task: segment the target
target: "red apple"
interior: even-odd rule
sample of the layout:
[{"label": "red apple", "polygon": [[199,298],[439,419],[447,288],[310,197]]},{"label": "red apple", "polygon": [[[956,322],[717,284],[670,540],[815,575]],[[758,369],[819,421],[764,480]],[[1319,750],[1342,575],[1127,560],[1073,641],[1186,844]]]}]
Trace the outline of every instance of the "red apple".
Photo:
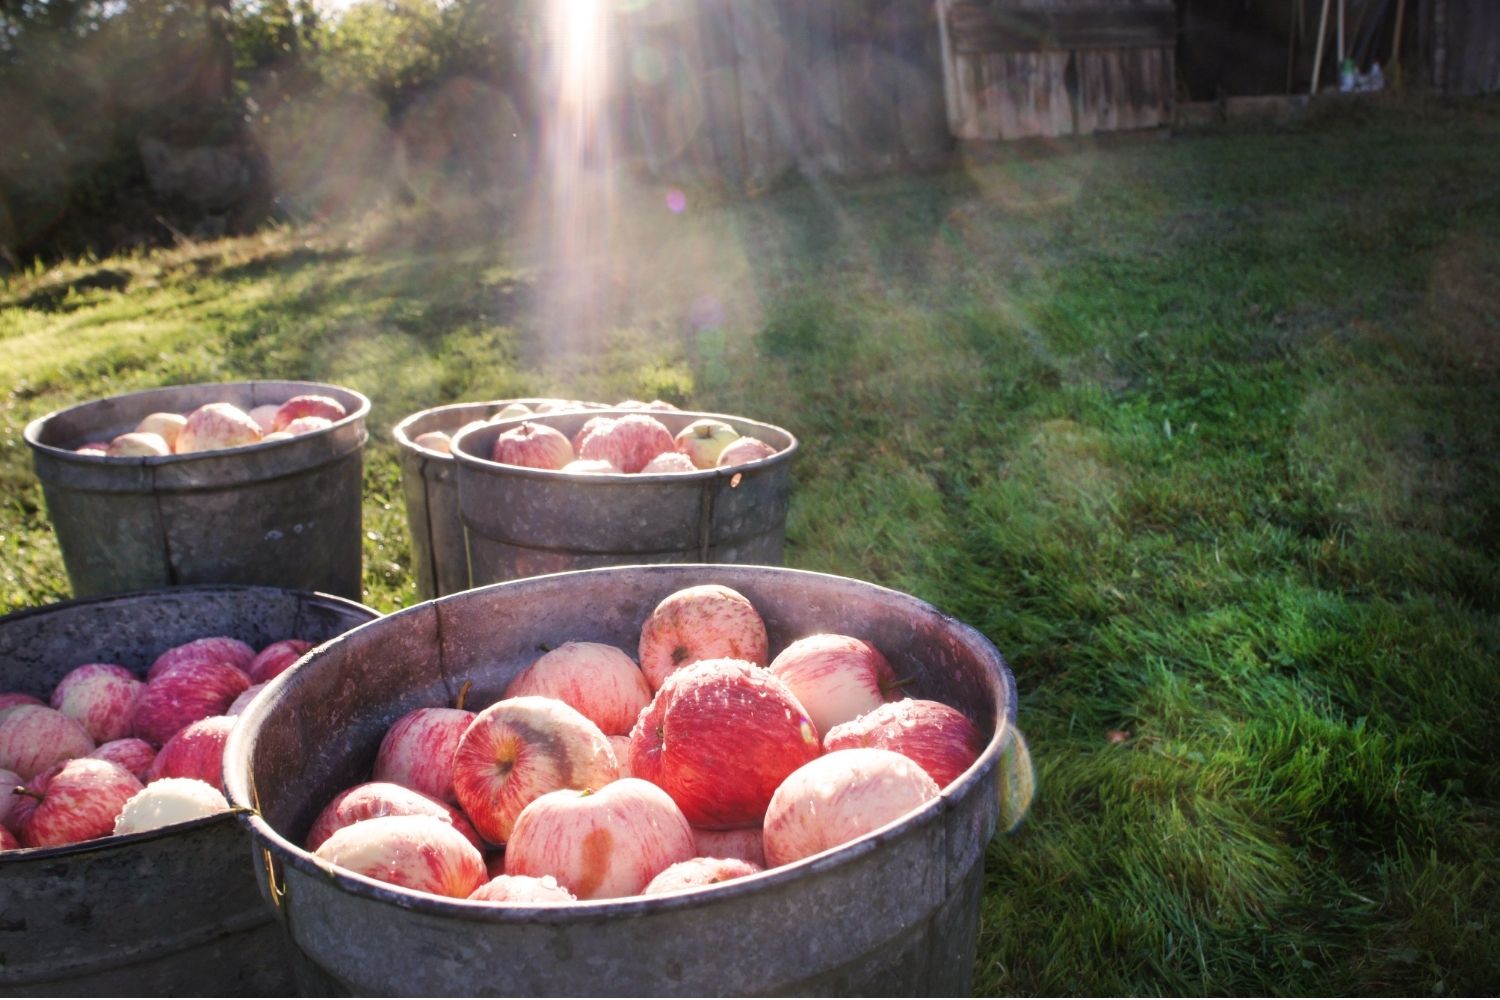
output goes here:
[{"label": "red apple", "polygon": [[629,735],[607,735],[611,748],[615,755],[618,765],[618,776],[622,778],[632,776],[629,767],[629,759],[630,739]]},{"label": "red apple", "polygon": [[601,788],[618,778],[618,766],[607,738],[594,723],[565,703],[551,698],[528,696],[505,699],[478,713],[460,741],[453,758],[454,788],[461,806],[485,840],[497,844],[507,843],[517,816],[526,805],[540,795],[558,789]]},{"label": "red apple", "polygon": [[620,470],[607,461],[600,460],[576,459],[563,466],[560,471],[572,474],[619,474]]},{"label": "red apple", "polygon": [[501,874],[482,885],[467,898],[472,900],[529,906],[539,904],[566,903],[576,901],[577,897],[561,885],[550,875],[539,878],[519,875],[513,876]]},{"label": "red apple", "polygon": [[648,782],[628,777],[594,790],[562,789],[539,796],[519,814],[506,848],[505,865],[507,875],[553,876],[580,899],[605,899],[639,894],[656,875],[671,864],[692,858],[694,849],[691,830],[685,817],[667,794]]},{"label": "red apple", "polygon": [[513,679],[505,691],[506,698],[528,695],[555,698],[575,708],[609,736],[628,734],[640,712],[651,700],[652,692],[640,669],[628,654],[614,646],[589,642],[566,642],[540,657]]},{"label": "red apple", "polygon": [[300,436],[333,427],[334,421],[324,417],[310,415],[299,417],[277,430],[291,436]]},{"label": "red apple", "polygon": [[777,789],[766,812],[764,827],[765,856],[770,867],[785,865],[857,839],[917,809],[940,793],[937,784],[917,764],[900,754],[886,750],[859,748],[836,750],[800,767]]},{"label": "red apple", "polygon": [[449,823],[428,815],[394,815],[368,819],[337,830],[316,850],[315,856],[334,865],[374,879],[413,890],[457,898],[466,898],[487,879],[483,855]]},{"label": "red apple", "polygon": [[447,803],[394,783],[377,781],[364,783],[344,790],[333,798],[314,821],[307,835],[306,845],[308,850],[315,851],[337,830],[364,820],[391,815],[423,815],[435,817],[453,826],[480,851],[484,851],[484,844],[465,816]]},{"label": "red apple", "polygon": [[237,716],[243,712],[265,687],[267,683],[261,683],[253,684],[238,695],[223,714],[227,716]]},{"label": "red apple", "polygon": [[696,857],[669,866],[656,875],[644,889],[643,894],[650,895],[708,886],[758,873],[764,868],[740,859],[730,859],[714,857]]},{"label": "red apple", "polygon": [[599,427],[584,439],[579,449],[579,457],[587,459],[603,459],[609,461],[626,473],[637,473],[655,456],[674,449],[672,435],[660,421],[646,414],[632,413]]},{"label": "red apple", "polygon": [[257,657],[254,648],[239,640],[224,635],[197,639],[171,648],[160,654],[147,670],[146,678],[148,683],[169,667],[189,662],[224,662],[245,671]]},{"label": "red apple", "polygon": [[510,402],[489,417],[489,423],[533,414],[532,408],[526,404],[519,402]]},{"label": "red apple", "polygon": [[126,737],[101,744],[87,756],[117,764],[131,773],[144,784],[158,753],[157,749],[145,741],[135,737]]},{"label": "red apple", "polygon": [[47,705],[45,701],[32,695],[18,692],[0,692],[0,719],[11,709],[23,705]]},{"label": "red apple", "polygon": [[52,692],[50,702],[52,707],[80,723],[97,745],[119,739],[129,734],[135,703],[145,685],[127,668],[115,664],[93,663],[80,666],[66,674]]},{"label": "red apple", "polygon": [[75,448],[75,453],[80,455],[99,456],[105,456],[110,442],[90,442]]},{"label": "red apple", "polygon": [[688,458],[696,469],[709,469],[715,467],[719,456],[728,445],[741,436],[730,424],[711,418],[701,418],[686,425],[674,438],[674,448]]},{"label": "red apple", "polygon": [[759,825],[774,791],[789,774],[822,752],[817,730],[789,689],[767,670],[744,661],[721,659],[698,662],[671,675],[639,718],[631,734],[630,772],[665,789],[694,825],[716,830]]},{"label": "red apple", "polygon": [[741,465],[762,460],[777,455],[777,450],[759,439],[749,436],[743,436],[728,444],[720,453],[715,467],[724,468]]},{"label": "red apple", "polygon": [[187,662],[166,669],[149,681],[137,700],[132,723],[132,734],[157,746],[162,746],[180,729],[201,719],[224,714],[239,695],[250,686],[250,680],[242,670],[223,662]]},{"label": "red apple", "polygon": [[109,835],[113,832],[116,817],[127,800],[142,788],[141,783],[125,769],[107,761],[89,758],[79,758],[64,762],[51,776],[39,793],[38,803],[22,821],[17,834],[26,847],[48,847],[81,842]]},{"label": "red apple", "polygon": [[900,696],[897,679],[889,662],[877,649],[860,639],[839,634],[817,634],[794,641],[772,660],[767,668],[789,687],[822,733]]},{"label": "red apple", "polygon": [[22,846],[16,836],[6,827],[0,826],[0,852],[19,850]]},{"label": "red apple", "polygon": [[168,777],[196,778],[218,789],[222,784],[224,746],[236,719],[228,715],[216,715],[198,720],[184,727],[169,738],[157,755],[148,773],[147,784]]},{"label": "red apple", "polygon": [[643,623],[638,650],[640,666],[653,690],[658,690],[673,671],[700,660],[722,658],[739,659],[764,667],[768,657],[768,639],[765,625],[759,614],[745,597],[728,587],[709,584],[682,589],[662,600]]},{"label": "red apple", "polygon": [[675,451],[663,453],[654,457],[640,470],[641,474],[696,472],[697,468],[688,456]]},{"label": "red apple", "polygon": [[311,394],[296,396],[281,404],[274,415],[272,431],[290,430],[290,425],[301,418],[314,417],[326,419],[330,425],[346,416],[347,412],[344,406],[336,400],[326,396]]},{"label": "red apple", "polygon": [[206,404],[189,413],[176,441],[176,453],[183,454],[238,447],[259,442],[263,436],[261,429],[249,415],[232,404],[219,402]]},{"label": "red apple", "polygon": [[416,436],[412,441],[415,446],[445,455],[451,454],[451,436],[443,431],[429,431]]},{"label": "red apple", "polygon": [[14,772],[26,782],[58,762],[88,755],[95,747],[95,743],[81,724],[61,712],[46,706],[25,704],[13,707],[0,717],[0,768]]},{"label": "red apple", "polygon": [[149,432],[133,431],[116,436],[104,451],[106,455],[112,457],[157,457],[173,454],[171,447],[159,434]]},{"label": "red apple", "polygon": [[560,470],[576,457],[566,435],[548,426],[528,421],[499,434],[490,455],[492,461],[531,468]]},{"label": "red apple", "polygon": [[758,826],[725,830],[710,830],[699,827],[693,828],[697,856],[705,857],[742,860],[761,868],[765,867],[762,827]]},{"label": "red apple", "polygon": [[453,757],[463,734],[474,719],[475,713],[455,708],[432,707],[414,710],[401,717],[388,729],[379,749],[373,771],[373,780],[392,782],[449,803],[459,802],[454,789]]},{"label": "red apple", "polygon": [[118,836],[143,832],[227,812],[230,804],[216,786],[197,779],[168,777],[154,781],[125,802],[116,818],[113,833]]},{"label": "red apple", "polygon": [[248,414],[265,435],[275,431],[275,417],[280,408],[280,404],[262,404],[252,408]]},{"label": "red apple", "polygon": [[0,769],[0,828],[5,828],[9,826],[9,819],[17,802],[13,791],[23,783],[23,779],[15,772],[7,769]]},{"label": "red apple", "polygon": [[593,434],[614,424],[616,418],[602,415],[589,417],[580,428],[572,437],[570,442],[575,454],[581,454],[584,442]]},{"label": "red apple", "polygon": [[285,670],[311,648],[312,643],[294,638],[271,643],[265,647],[243,668],[254,684],[260,684],[270,680]]},{"label": "red apple", "polygon": [[984,750],[985,739],[976,726],[960,711],[942,703],[919,699],[906,699],[885,704],[858,718],[829,729],[824,736],[824,751],[863,747],[872,747],[901,753],[920,765],[940,788],[946,787],[969,768]]},{"label": "red apple", "polygon": [[175,450],[176,441],[186,423],[186,418],[183,414],[168,412],[155,412],[142,419],[134,430],[143,433],[153,433],[161,437],[167,446],[169,453]]}]

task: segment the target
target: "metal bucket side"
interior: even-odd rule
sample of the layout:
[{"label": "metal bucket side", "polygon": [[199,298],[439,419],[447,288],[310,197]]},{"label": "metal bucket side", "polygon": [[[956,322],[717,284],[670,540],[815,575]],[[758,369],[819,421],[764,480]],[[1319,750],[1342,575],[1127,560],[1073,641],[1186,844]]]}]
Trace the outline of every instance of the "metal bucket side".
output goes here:
[{"label": "metal bucket side", "polygon": [[[536,578],[482,588],[426,603],[352,631],[309,657],[297,674],[275,682],[232,734],[226,753],[226,783],[235,804],[259,804],[259,813],[242,817],[267,852],[257,856],[271,882],[283,888],[279,908],[297,945],[342,988],[357,993],[562,995],[581,994],[966,993],[974,949],[985,846],[998,825],[997,766],[1013,708],[1008,667],[985,637],[914,598],[858,581],[773,567],[687,565],[621,567]],[[782,868],[701,891],[547,908],[509,908],[411,893],[326,867],[297,845],[317,812],[335,792],[364,778],[386,726],[414,706],[445,703],[468,681],[471,706],[495,699],[544,644],[572,638],[633,648],[643,619],[663,596],[708,581],[735,587],[762,611],[775,649],[814,630],[860,634],[883,650],[916,696],[940,698],[966,713],[992,737],[980,759],[934,803],[854,843]],[[343,680],[356,665],[369,683],[353,686]],[[327,744],[329,752],[309,761],[308,750]]]},{"label": "metal bucket side", "polygon": [[[280,931],[262,900],[248,842],[234,817],[226,815],[132,836],[0,855],[0,995],[91,994],[278,994],[290,989]],[[258,648],[289,636],[320,642],[379,616],[373,609],[333,596],[259,587],[191,587],[71,601],[0,617],[0,690],[22,691],[44,698],[66,672],[85,662],[114,662],[141,673],[166,648],[207,635],[231,635]]]},{"label": "metal bucket side", "polygon": [[[162,388],[83,404],[36,419],[24,430],[73,589],[80,596],[189,584],[258,584],[359,596],[361,592],[362,453],[370,402],[357,392],[320,383],[261,381]],[[183,456],[119,458],[79,455],[72,450],[78,443],[123,432],[152,411],[186,412],[207,401],[228,401],[247,408],[305,393],[330,395],[344,404],[350,413],[331,427],[283,441]]]},{"label": "metal bucket side", "polygon": [[[487,420],[510,403],[521,403],[531,406],[547,401],[537,397],[470,403],[456,403],[424,410],[407,417],[392,430],[397,444],[412,548],[412,561],[419,594],[424,600],[469,589],[468,559],[459,509],[456,480],[456,462],[451,455],[417,445],[414,438],[434,430],[452,434],[473,420]],[[584,403],[589,408],[602,408],[602,404]]]},{"label": "metal bucket side", "polygon": [[[487,460],[497,436],[524,420],[503,421],[469,430],[454,442],[461,519],[466,533],[471,584],[477,585],[524,576],[609,565],[672,562],[739,562],[771,565],[781,561],[790,496],[790,468],[799,446],[794,436],[782,428],[732,415],[677,411],[652,413],[674,434],[697,418],[718,418],[778,449],[773,457],[732,468],[661,474],[574,474],[516,467]],[[573,412],[532,418],[571,436],[594,414]],[[603,416],[624,416],[632,411],[605,410]]]}]

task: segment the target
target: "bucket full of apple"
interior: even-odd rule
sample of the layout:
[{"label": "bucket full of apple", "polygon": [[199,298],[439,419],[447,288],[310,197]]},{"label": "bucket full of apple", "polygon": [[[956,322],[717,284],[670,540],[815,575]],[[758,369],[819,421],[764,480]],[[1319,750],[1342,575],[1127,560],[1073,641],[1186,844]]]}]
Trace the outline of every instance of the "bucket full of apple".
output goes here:
[{"label": "bucket full of apple", "polygon": [[302,954],[305,991],[430,995],[966,994],[974,961],[986,847],[995,832],[1018,821],[1014,681],[1000,653],[984,636],[913,597],[855,580],[776,567],[692,564],[613,567],[516,580],[420,604],[359,628],[317,649],[248,708],[225,748],[225,787],[255,839],[264,888]]},{"label": "bucket full of apple", "polygon": [[616,408],[599,411],[572,411],[498,420],[464,429],[452,442],[471,586],[536,575],[612,565],[697,562],[775,565],[782,562],[792,460],[798,449],[797,439],[783,428],[734,415],[670,410],[650,412]]},{"label": "bucket full of apple", "polygon": [[318,382],[252,381],[169,387],[111,397],[60,410],[31,422],[25,432],[74,594],[79,597],[187,584],[234,583],[323,591],[357,599],[361,592],[362,457],[370,400],[351,390]]},{"label": "bucket full of apple", "polygon": [[283,936],[260,895],[244,832],[231,815],[221,789],[224,742],[237,714],[270,678],[286,670],[316,644],[378,616],[373,610],[338,597],[263,587],[191,587],[71,601],[0,617],[0,995],[280,995],[292,988]]}]

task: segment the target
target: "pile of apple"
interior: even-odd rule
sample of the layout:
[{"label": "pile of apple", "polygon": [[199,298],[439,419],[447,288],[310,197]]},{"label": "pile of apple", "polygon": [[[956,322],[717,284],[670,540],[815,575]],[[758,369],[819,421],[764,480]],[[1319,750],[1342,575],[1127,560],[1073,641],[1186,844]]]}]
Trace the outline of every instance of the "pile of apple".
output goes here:
[{"label": "pile of apple", "polygon": [[0,851],[57,846],[160,827],[229,809],[221,790],[223,748],[235,717],[271,678],[289,668],[311,645],[295,637],[274,642],[259,651],[230,636],[203,637],[164,651],[151,665],[144,680],[118,664],[90,663],[73,668],[54,688],[47,703],[27,693],[0,692]]},{"label": "pile of apple", "polygon": [[984,749],[984,736],[963,713],[939,702],[902,697],[900,680],[883,654],[857,637],[821,633],[801,638],[770,659],[766,626],[751,602],[731,588],[705,584],[664,598],[643,624],[636,659],[616,646],[570,641],[546,653],[515,677],[500,700],[476,713],[460,707],[422,707],[399,718],[384,735],[369,781],[337,793],[314,821],[305,843],[315,856],[341,868],[408,889],[445,896],[524,904],[606,899],[710,885],[790,863],[858,838],[917,809],[966,771]]},{"label": "pile of apple", "polygon": [[187,414],[160,412],[149,414],[131,431],[118,435],[107,442],[89,442],[75,449],[78,454],[126,457],[181,455],[287,439],[327,428],[347,415],[346,408],[335,399],[323,395],[307,394],[293,397],[283,403],[258,406],[247,412],[228,402],[216,402],[203,405]]},{"label": "pile of apple", "polygon": [[[506,404],[494,414],[484,419],[469,421],[451,433],[440,430],[427,431],[413,438],[413,443],[421,447],[444,454],[452,454],[452,440],[471,428],[520,417],[585,409],[608,409],[607,404],[580,400],[544,399],[531,404],[515,401]],[[657,399],[647,403],[630,398],[615,405],[613,409],[633,409],[663,411],[677,410],[673,404]]]}]

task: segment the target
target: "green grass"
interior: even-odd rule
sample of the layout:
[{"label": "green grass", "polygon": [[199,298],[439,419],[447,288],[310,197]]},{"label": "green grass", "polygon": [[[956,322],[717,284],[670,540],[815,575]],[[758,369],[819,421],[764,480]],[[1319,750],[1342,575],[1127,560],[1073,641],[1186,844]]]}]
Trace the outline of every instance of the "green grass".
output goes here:
[{"label": "green grass", "polygon": [[734,204],[691,193],[688,213],[671,217],[649,187],[627,200],[613,282],[617,320],[600,340],[550,335],[540,320],[544,281],[521,213],[455,225],[409,212],[343,227],[312,227],[104,262],[132,277],[128,290],[45,296],[99,265],[86,262],[13,280],[0,297],[0,373],[12,390],[0,405],[0,610],[65,598],[68,588],[19,430],[57,406],[146,386],[245,377],[316,378],[356,387],[376,401],[366,465],[366,601],[387,611],[415,601],[391,426],[410,412],[445,402],[522,395],[663,399],[780,422],[803,439],[788,527],[788,563],[877,581],[926,598],[984,631],[1010,659],[1022,691],[1021,718],[1039,768],[1039,795],[1024,827],[991,845],[975,989],[978,994],[1482,994],[1500,991],[1500,770],[1500,169],[1500,103],[1380,103],[1283,129],[1217,129],[1155,142],[1011,151],[948,173],[779,192]]}]

